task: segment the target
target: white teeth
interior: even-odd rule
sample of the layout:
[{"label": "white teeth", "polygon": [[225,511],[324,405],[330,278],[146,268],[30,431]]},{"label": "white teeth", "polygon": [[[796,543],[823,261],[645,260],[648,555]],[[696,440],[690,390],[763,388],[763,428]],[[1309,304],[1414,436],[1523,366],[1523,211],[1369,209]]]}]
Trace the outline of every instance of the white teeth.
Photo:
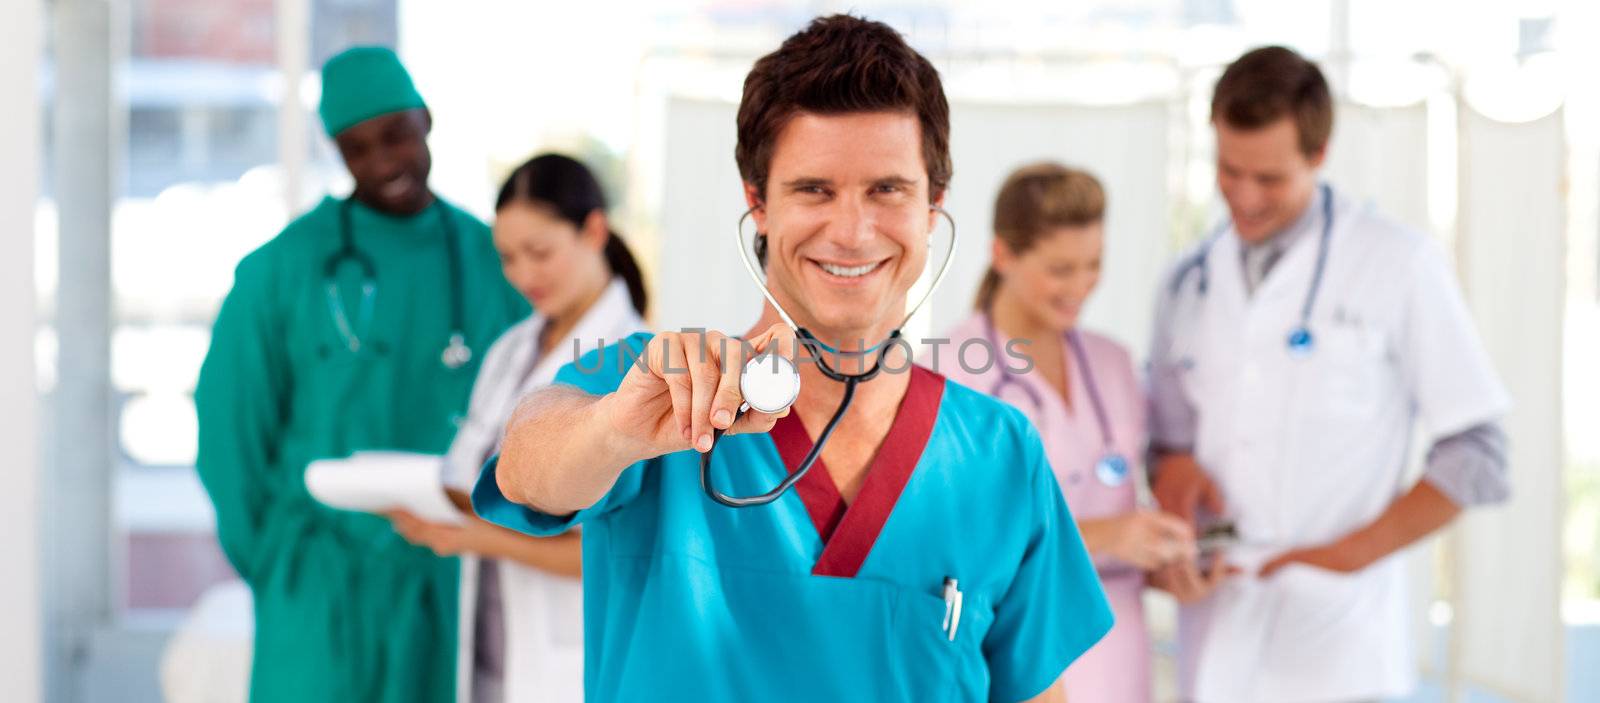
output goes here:
[{"label": "white teeth", "polygon": [[821,267],[827,272],[833,275],[844,277],[858,277],[866,275],[876,269],[879,265],[878,263],[849,267],[840,266],[826,263],[818,262]]},{"label": "white teeth", "polygon": [[407,178],[400,178],[383,185],[382,192],[385,197],[398,197],[405,194],[410,188],[411,179]]}]

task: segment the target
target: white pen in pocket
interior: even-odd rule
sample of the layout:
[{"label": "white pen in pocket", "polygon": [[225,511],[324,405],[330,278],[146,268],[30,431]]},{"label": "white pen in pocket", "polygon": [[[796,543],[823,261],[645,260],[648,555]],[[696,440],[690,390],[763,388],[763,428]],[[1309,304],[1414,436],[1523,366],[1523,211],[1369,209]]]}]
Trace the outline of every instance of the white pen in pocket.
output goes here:
[{"label": "white pen in pocket", "polygon": [[943,596],[945,604],[945,614],[943,625],[949,641],[954,641],[960,622],[962,606],[962,593],[958,587],[958,582],[955,578],[946,577],[944,581]]}]

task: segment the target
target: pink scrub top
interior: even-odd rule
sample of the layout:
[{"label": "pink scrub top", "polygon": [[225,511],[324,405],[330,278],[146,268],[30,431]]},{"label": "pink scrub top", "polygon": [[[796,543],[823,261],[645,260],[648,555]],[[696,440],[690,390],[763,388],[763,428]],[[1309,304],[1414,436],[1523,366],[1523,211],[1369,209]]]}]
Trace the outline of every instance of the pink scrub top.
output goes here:
[{"label": "pink scrub top", "polygon": [[[1014,373],[1004,383],[1001,363],[1018,370],[1027,362],[1005,355],[1009,340],[996,330],[996,339],[987,345],[986,317],[974,314],[948,332],[934,353],[924,355],[920,362],[953,381],[1010,402],[1024,412],[1039,430],[1050,463],[1075,520],[1111,517],[1136,508],[1136,485],[1144,480],[1142,458],[1146,437],[1145,402],[1128,350],[1109,338],[1082,330],[1075,331],[1087,361],[1088,370],[1074,356],[1070,345],[1064,345],[1071,406],[1038,372]],[[1150,647],[1141,598],[1145,575],[1129,564],[1098,555],[1094,560],[1115,615],[1115,625],[1109,634],[1069,667],[1063,678],[1069,701],[1113,701],[1139,703],[1151,701]],[[1108,421],[1112,448],[1129,462],[1128,475],[1117,485],[1108,485],[1097,476],[1096,465],[1106,452],[1106,441],[1086,385],[1085,372],[1090,373]],[[1028,346],[1016,346],[1017,353],[1028,353]],[[989,349],[999,354],[991,363]]]}]

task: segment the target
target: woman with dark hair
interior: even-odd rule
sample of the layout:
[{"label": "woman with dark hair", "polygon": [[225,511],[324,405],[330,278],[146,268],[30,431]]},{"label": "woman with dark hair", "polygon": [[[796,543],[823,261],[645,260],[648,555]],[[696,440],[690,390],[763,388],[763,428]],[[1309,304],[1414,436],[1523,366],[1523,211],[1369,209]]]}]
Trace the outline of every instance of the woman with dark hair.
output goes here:
[{"label": "woman with dark hair", "polygon": [[[507,281],[534,305],[536,314],[508,330],[489,350],[472,392],[469,410],[447,455],[447,472],[453,485],[468,491],[485,460],[498,450],[503,428],[523,396],[551,382],[557,370],[589,350],[642,329],[647,300],[639,268],[622,239],[609,229],[604,193],[592,173],[576,159],[548,153],[526,162],[509,176],[497,198],[493,238]],[[458,701],[581,701],[583,672],[580,537],[577,530],[551,537],[530,537],[471,517],[463,526],[428,523],[399,513],[393,519],[403,537],[443,554],[462,554]]]}]

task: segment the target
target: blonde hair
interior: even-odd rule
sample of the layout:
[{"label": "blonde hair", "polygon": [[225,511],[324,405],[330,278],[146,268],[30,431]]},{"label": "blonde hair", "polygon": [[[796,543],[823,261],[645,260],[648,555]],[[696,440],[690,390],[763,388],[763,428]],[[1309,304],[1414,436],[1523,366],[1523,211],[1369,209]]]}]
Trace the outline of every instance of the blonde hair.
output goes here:
[{"label": "blonde hair", "polygon": [[[995,201],[993,226],[994,236],[1015,253],[1022,254],[1056,228],[1085,226],[1103,222],[1107,196],[1101,184],[1091,173],[1052,162],[1042,162],[1021,167],[1011,173],[999,190]],[[975,302],[975,308],[986,310],[990,307],[1001,279],[991,262],[981,282]]]}]

